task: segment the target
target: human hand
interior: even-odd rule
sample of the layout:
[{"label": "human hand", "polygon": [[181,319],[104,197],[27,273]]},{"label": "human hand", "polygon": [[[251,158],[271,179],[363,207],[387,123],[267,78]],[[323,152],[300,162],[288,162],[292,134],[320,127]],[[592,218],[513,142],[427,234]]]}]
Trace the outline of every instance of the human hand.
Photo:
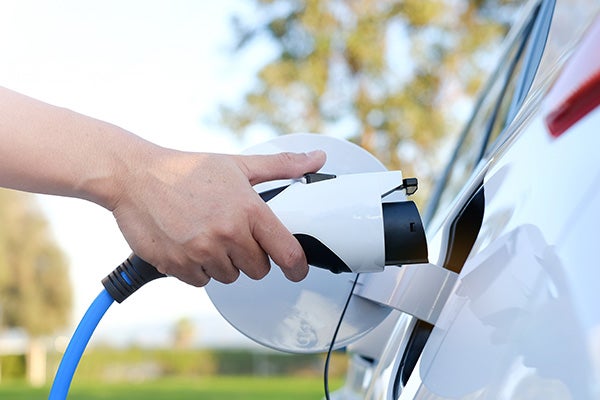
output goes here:
[{"label": "human hand", "polygon": [[114,204],[113,213],[121,230],[132,250],[140,257],[155,266],[159,271],[195,286],[205,286],[212,278],[224,283],[231,283],[237,279],[241,271],[253,279],[261,279],[268,273],[270,265],[267,255],[280,267],[287,278],[293,281],[303,280],[308,271],[306,258],[299,243],[252,188],[253,184],[276,179],[297,178],[308,172],[316,172],[325,163],[325,153],[321,151],[306,154],[284,153],[272,155],[240,156],[203,153],[190,153],[158,148],[150,157],[146,157],[145,168],[136,168],[127,180]]},{"label": "human hand", "polygon": [[305,173],[317,171],[326,162],[323,151],[308,155],[287,153],[267,156],[235,156],[175,151],[158,146],[112,124],[45,103],[0,87],[0,186],[14,189],[86,199],[112,211],[125,238],[133,251],[160,271],[197,286],[205,285],[212,278],[222,282],[232,282],[239,276],[240,270],[253,279],[263,278],[269,269],[267,253],[292,281],[301,280],[307,273],[307,264],[303,249],[251,187],[262,181],[299,177]]}]

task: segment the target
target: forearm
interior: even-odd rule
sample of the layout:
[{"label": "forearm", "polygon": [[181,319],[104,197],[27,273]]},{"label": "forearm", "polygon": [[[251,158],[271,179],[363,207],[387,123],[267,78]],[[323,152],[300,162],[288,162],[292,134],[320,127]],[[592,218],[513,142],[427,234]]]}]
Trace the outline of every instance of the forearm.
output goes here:
[{"label": "forearm", "polygon": [[0,87],[0,186],[39,193],[43,193],[83,198],[92,201],[112,210],[121,190],[130,171],[151,155],[156,146],[116,126],[61,108],[38,101]]}]

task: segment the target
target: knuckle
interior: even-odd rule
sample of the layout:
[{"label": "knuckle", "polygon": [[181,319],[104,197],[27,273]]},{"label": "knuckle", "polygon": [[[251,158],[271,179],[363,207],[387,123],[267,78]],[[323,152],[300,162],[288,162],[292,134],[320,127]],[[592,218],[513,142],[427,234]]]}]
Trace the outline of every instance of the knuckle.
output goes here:
[{"label": "knuckle", "polygon": [[210,245],[207,240],[199,239],[188,241],[185,246],[187,255],[191,262],[202,265],[203,261],[209,256],[210,252]]},{"label": "knuckle", "polygon": [[160,272],[166,274],[166,275],[177,276],[181,275],[183,271],[185,271],[186,262],[183,256],[179,252],[174,254],[168,254],[158,263],[155,266]]},{"label": "knuckle", "polygon": [[300,167],[302,159],[302,155],[290,152],[284,152],[278,154],[276,159],[278,164],[281,171],[286,171],[286,175],[292,175],[301,174],[302,172],[297,171]]},{"label": "knuckle", "polygon": [[210,282],[211,278],[212,277],[204,276],[198,276],[200,277],[195,277],[192,279],[183,279],[183,281],[195,287],[201,287],[205,286]]},{"label": "knuckle", "polygon": [[282,152],[277,155],[278,161],[282,164],[286,165],[292,163],[296,162],[296,157],[294,153],[290,152]]},{"label": "knuckle", "polygon": [[238,218],[232,217],[230,223],[230,228],[238,232],[239,232],[240,223],[242,222],[246,223],[256,218],[263,212],[261,205],[258,201],[249,200],[240,205],[238,209],[239,215],[235,216]]},{"label": "knuckle", "polygon": [[257,267],[250,270],[245,271],[245,274],[250,278],[254,280],[260,280],[264,278],[268,273],[270,270],[270,266],[268,263],[265,265],[261,265]]},{"label": "knuckle", "polygon": [[266,205],[263,201],[256,198],[256,200],[254,201],[247,201],[245,204],[245,211],[247,215],[252,216],[263,213],[265,209]]},{"label": "knuckle", "polygon": [[216,277],[212,277],[222,283],[226,284],[230,284],[234,282],[239,278],[240,272],[237,268],[233,268],[233,269],[228,270],[221,274],[220,274],[218,278]]},{"label": "knuckle", "polygon": [[222,218],[222,219],[217,227],[215,227],[214,236],[220,243],[233,241],[239,234],[240,222],[237,217],[233,216]]},{"label": "knuckle", "polygon": [[289,246],[284,253],[281,259],[281,263],[284,265],[279,265],[283,268],[289,269],[293,269],[297,267],[302,261],[304,255],[302,249],[298,246]]}]

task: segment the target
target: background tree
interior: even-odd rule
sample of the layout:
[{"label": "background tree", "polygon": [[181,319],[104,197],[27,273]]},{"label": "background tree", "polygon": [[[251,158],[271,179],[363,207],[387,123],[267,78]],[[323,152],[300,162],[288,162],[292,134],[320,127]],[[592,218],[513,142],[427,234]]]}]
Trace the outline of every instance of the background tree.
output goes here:
[{"label": "background tree", "polygon": [[457,122],[482,82],[483,71],[489,68],[489,54],[494,52],[520,2],[514,0],[255,0],[256,18],[235,19],[239,41],[236,50],[244,50],[266,38],[277,50],[277,56],[265,64],[258,74],[256,84],[245,96],[241,104],[222,107],[221,116],[224,124],[240,134],[253,125],[272,128],[276,133],[307,132],[327,133],[350,138],[374,154],[390,168],[398,168],[418,177],[425,189],[439,165],[440,150],[448,133],[456,131]]},{"label": "background tree", "polygon": [[0,194],[0,328],[21,328],[29,335],[28,374],[33,383],[43,383],[45,371],[45,356],[43,347],[38,339],[44,335],[51,334],[66,326],[69,321],[72,302],[72,293],[67,264],[64,256],[51,237],[46,220],[37,208],[32,196],[24,193],[1,189]]},{"label": "background tree", "polygon": [[173,347],[177,349],[190,349],[193,345],[197,333],[196,331],[196,327],[192,321],[188,318],[180,318],[175,324],[172,331],[172,335]]}]

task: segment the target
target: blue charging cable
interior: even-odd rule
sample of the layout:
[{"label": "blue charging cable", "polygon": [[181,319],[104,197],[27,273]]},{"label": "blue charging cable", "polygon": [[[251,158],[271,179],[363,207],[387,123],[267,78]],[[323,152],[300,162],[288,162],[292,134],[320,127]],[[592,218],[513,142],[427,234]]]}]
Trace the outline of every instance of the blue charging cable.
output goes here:
[{"label": "blue charging cable", "polygon": [[50,400],[66,399],[74,374],[84,351],[95,329],[109,307],[113,304],[114,300],[106,290],[103,290],[96,298],[90,306],[83,317],[74,333],[64,354],[55,377],[48,399]]},{"label": "blue charging cable", "polygon": [[85,349],[96,327],[114,301],[120,303],[146,283],[165,276],[145,261],[133,254],[106,277],[102,282],[105,287],[91,304],[76,329],[66,349],[56,374],[48,399],[53,400],[61,400],[66,399],[74,374]]}]

